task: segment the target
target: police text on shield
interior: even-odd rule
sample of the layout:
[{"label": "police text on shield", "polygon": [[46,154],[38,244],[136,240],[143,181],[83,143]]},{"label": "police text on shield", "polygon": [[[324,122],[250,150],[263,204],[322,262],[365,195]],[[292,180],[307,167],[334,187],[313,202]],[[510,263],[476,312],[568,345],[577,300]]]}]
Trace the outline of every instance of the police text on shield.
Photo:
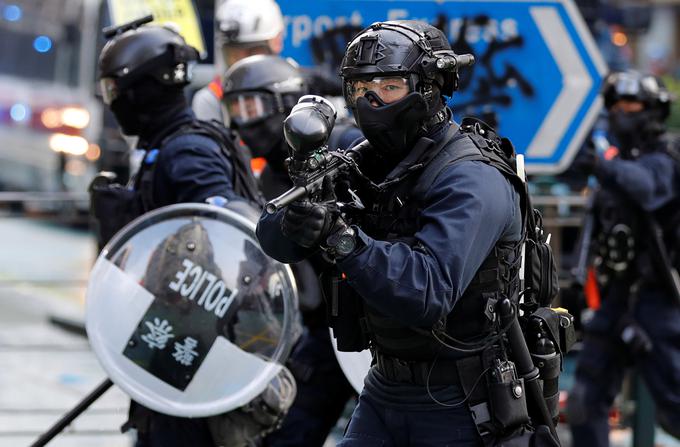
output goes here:
[{"label": "police text on shield", "polygon": [[182,263],[185,269],[177,272],[175,276],[176,280],[169,284],[169,288],[174,291],[179,292],[181,296],[193,301],[202,289],[201,295],[196,302],[199,306],[203,306],[205,310],[210,312],[214,311],[215,315],[222,318],[238,293],[238,289],[229,291],[222,280],[218,280],[217,276],[195,263],[188,259],[184,259]]}]

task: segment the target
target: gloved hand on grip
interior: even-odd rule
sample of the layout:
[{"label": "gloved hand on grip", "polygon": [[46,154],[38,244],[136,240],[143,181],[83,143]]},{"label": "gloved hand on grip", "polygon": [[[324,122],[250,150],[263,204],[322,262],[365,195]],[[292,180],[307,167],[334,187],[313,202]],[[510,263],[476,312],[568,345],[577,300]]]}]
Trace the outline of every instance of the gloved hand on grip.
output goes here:
[{"label": "gloved hand on grip", "polygon": [[317,202],[312,202],[308,200],[297,201],[290,204],[285,211],[281,224],[281,230],[287,238],[303,247],[312,248],[320,246],[334,229],[339,218],[341,219],[332,185],[329,178],[325,178],[322,190],[323,201]]}]

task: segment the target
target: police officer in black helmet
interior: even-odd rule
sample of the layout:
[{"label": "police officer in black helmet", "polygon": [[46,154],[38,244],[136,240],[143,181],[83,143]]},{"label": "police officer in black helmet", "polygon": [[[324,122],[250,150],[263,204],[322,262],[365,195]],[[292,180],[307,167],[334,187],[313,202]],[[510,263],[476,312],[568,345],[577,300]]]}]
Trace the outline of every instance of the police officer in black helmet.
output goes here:
[{"label": "police officer in black helmet", "polygon": [[611,73],[605,80],[602,93],[608,114],[610,146],[592,154],[591,168],[600,183],[592,210],[595,226],[592,251],[601,300],[600,307],[585,327],[585,337],[578,361],[573,388],[569,391],[568,416],[575,445],[609,446],[609,409],[620,389],[627,366],[634,366],[652,394],[657,408],[657,421],[669,433],[680,438],[680,290],[677,270],[680,266],[680,156],[665,134],[665,122],[670,112],[671,96],[659,78],[635,71]]},{"label": "police officer in black helmet", "polygon": [[[138,186],[148,179],[151,192],[143,191],[139,209],[133,211],[140,212],[177,202],[202,202],[211,196],[245,197],[249,200],[259,200],[247,168],[247,159],[234,155],[228,159],[217,141],[218,137],[210,138],[207,130],[198,130],[204,126],[197,121],[185,98],[184,87],[190,82],[192,66],[198,59],[198,51],[187,44],[179,33],[170,28],[161,26],[140,26],[109,30],[109,40],[102,50],[99,60],[99,76],[104,102],[109,106],[125,135],[138,137],[138,147],[147,152],[137,177]],[[234,137],[226,134],[225,139]]]},{"label": "police officer in black helmet", "polygon": [[308,92],[307,82],[301,75],[297,67],[287,60],[277,56],[255,55],[238,61],[224,74],[223,95],[222,103],[231,129],[236,131],[251,153],[254,158],[264,158],[267,162],[267,166],[259,182],[266,185],[265,194],[274,196],[280,193],[269,190],[271,183],[278,183],[272,176],[279,174],[283,176],[283,183],[288,184],[287,172],[284,167],[284,160],[289,154],[283,138],[283,121],[300,97]]},{"label": "police officer in black helmet", "polygon": [[[463,129],[451,120],[451,112],[445,105],[443,96],[451,96],[457,87],[458,69],[473,62],[471,55],[454,55],[444,34],[434,27],[419,21],[392,21],[373,24],[352,39],[347,48],[341,70],[345,98],[370,146],[362,151],[360,166],[365,178],[348,180],[361,201],[354,206],[361,209],[348,222],[336,211],[333,192],[342,197],[339,188],[325,193],[325,202],[299,201],[272,215],[262,214],[257,232],[263,249],[277,259],[293,262],[321,251],[335,263],[326,293],[330,322],[340,350],[353,351],[371,348],[375,360],[340,446],[390,446],[477,446],[483,443],[465,395],[486,389],[488,368],[483,367],[480,353],[498,324],[490,301],[517,293],[522,222],[518,192],[498,167],[481,153],[497,141],[494,132],[479,121]],[[492,281],[485,272],[497,272]]]},{"label": "police officer in black helmet", "polygon": [[[323,265],[321,259],[291,264],[298,287],[305,331],[292,353],[288,363],[297,383],[297,396],[280,429],[267,436],[266,446],[294,446],[321,447],[350,399],[356,394],[343,374],[332,347],[318,280],[319,266]],[[289,153],[283,130],[283,121],[300,98],[308,92],[308,81],[299,68],[290,61],[277,56],[257,55],[237,61],[225,74],[223,103],[232,129],[237,132],[254,157],[261,157],[267,162],[259,177],[259,184],[264,197],[271,200],[291,187],[291,182],[284,162]],[[336,123],[328,142],[330,147],[345,149],[362,134],[350,122]]]},{"label": "police officer in black helmet", "polygon": [[[124,134],[139,137],[139,146],[145,153],[141,166],[128,187],[114,184],[109,176],[101,176],[91,186],[93,214],[98,223],[100,244],[104,245],[114,233],[133,219],[152,209],[181,202],[203,202],[212,197],[220,197],[229,201],[244,201],[251,204],[261,203],[255,180],[250,171],[249,161],[238,148],[233,135],[221,125],[197,121],[184,96],[184,88],[191,80],[191,65],[198,59],[198,53],[173,29],[161,26],[142,26],[153,19],[148,17],[104,32],[109,39],[99,58],[99,73],[103,98],[114,114]],[[292,401],[292,396],[281,396],[278,390],[265,390],[254,409],[246,411],[237,410],[208,418],[180,418],[158,413],[133,402],[130,408],[130,419],[124,428],[137,428],[139,447],[208,446],[226,445],[241,446],[250,445],[275,426]],[[289,383],[286,389],[294,391],[293,381],[284,368],[278,378]],[[272,396],[282,399],[276,403],[266,399]]]}]

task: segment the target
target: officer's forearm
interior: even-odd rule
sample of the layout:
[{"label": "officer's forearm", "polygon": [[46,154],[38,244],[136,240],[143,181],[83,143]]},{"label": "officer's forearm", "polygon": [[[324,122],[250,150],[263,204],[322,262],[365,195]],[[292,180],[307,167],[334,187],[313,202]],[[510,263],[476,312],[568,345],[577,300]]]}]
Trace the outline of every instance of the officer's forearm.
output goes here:
[{"label": "officer's forearm", "polygon": [[648,204],[652,203],[656,189],[655,180],[652,173],[647,169],[638,163],[632,161],[617,159],[603,162],[598,170],[598,177],[605,181],[609,181],[614,183],[633,199],[636,203],[644,208]]},{"label": "officer's forearm", "polygon": [[349,283],[366,301],[370,305],[386,315],[397,319],[406,324],[427,327],[433,325],[451,310],[454,296],[453,288],[445,275],[441,272],[436,259],[423,251],[413,249],[406,244],[399,242],[395,243],[373,240],[360,232],[364,247],[346,258],[338,262],[339,267],[346,275]]}]

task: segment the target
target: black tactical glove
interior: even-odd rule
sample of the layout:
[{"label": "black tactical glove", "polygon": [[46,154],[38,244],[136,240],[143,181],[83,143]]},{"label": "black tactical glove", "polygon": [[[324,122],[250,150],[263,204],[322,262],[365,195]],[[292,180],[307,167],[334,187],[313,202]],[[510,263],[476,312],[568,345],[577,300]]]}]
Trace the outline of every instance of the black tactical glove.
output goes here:
[{"label": "black tactical glove", "polygon": [[325,202],[319,203],[314,203],[307,201],[297,201],[289,205],[284,214],[281,224],[281,228],[283,233],[287,238],[301,246],[310,248],[319,246],[331,232],[334,227],[338,214],[333,205]]},{"label": "black tactical glove", "polygon": [[334,230],[340,215],[332,185],[329,179],[324,179],[323,192],[323,200],[319,202],[311,202],[307,200],[294,202],[288,206],[281,221],[281,230],[287,238],[303,247],[310,248],[317,247],[324,243],[328,235]]}]

